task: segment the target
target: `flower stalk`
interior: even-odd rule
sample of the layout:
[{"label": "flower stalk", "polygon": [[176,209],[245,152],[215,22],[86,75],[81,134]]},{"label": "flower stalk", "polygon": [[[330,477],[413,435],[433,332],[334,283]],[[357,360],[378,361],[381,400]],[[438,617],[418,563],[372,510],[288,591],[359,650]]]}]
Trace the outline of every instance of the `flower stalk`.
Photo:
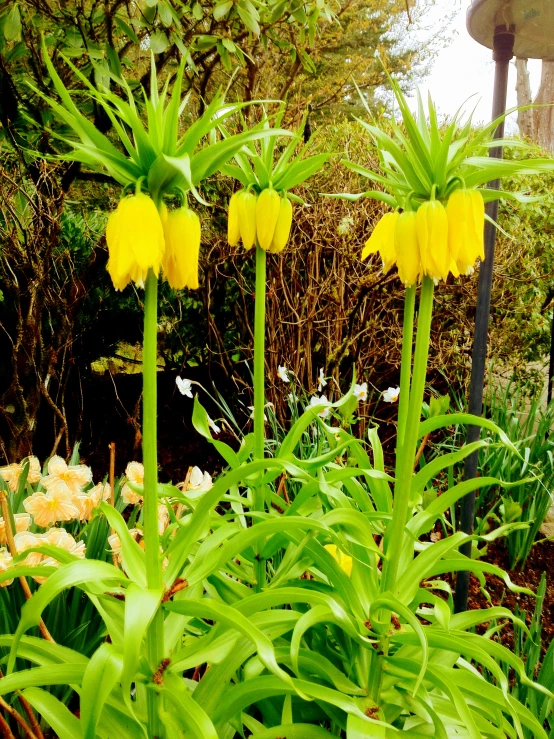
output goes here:
[{"label": "flower stalk", "polygon": [[[401,453],[397,455],[397,465],[395,473],[394,502],[392,521],[385,534],[385,553],[387,557],[383,563],[382,592],[392,590],[397,576],[400,560],[404,550],[404,531],[407,519],[411,492],[412,479],[425,385],[433,303],[434,281],[425,275],[422,285],[420,299],[415,352],[414,356],[413,371]],[[411,331],[403,339],[403,355],[404,353],[404,342],[411,341]]]},{"label": "flower stalk", "polygon": [[[157,475],[157,306],[158,279],[151,268],[145,283],[143,357],[143,454],[144,476],[144,510],[143,528],[145,548],[147,587],[156,590],[162,588],[162,572],[159,551]],[[158,611],[149,627],[146,638],[148,659],[151,670],[155,672],[163,658],[163,613]],[[150,689],[147,694],[148,726],[152,736],[161,737],[158,711],[159,695]]]},{"label": "flower stalk", "polygon": [[[254,324],[254,461],[263,460],[265,455],[265,431],[264,418],[265,396],[265,313],[266,291],[266,252],[256,243],[255,309]],[[262,483],[263,475],[263,470],[253,490],[254,500],[254,511],[264,511],[265,502],[264,487]],[[257,557],[254,564],[256,584],[256,590],[261,590],[265,581],[265,562]]]}]

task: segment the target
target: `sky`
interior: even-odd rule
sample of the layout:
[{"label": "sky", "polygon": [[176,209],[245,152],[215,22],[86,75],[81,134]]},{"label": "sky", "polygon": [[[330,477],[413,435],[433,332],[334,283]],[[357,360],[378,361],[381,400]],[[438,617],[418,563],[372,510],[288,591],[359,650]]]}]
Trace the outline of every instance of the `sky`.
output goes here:
[{"label": "sky", "polygon": [[[470,3],[466,0],[439,0],[438,4],[456,8],[456,14],[449,29],[454,38],[449,45],[439,51],[431,70],[431,74],[420,87],[425,99],[429,90],[442,115],[448,116],[454,114],[463,102],[471,96],[475,95],[466,107],[470,111],[477,103],[477,108],[474,117],[475,123],[483,123],[490,120],[492,108],[492,97],[494,74],[494,64],[491,50],[482,46],[471,38],[466,29],[466,11]],[[533,94],[537,91],[540,81],[541,61],[531,59],[528,64]],[[510,74],[508,88],[508,107],[516,106],[516,71],[513,61],[510,66]],[[428,29],[424,33],[428,34],[433,25],[440,26],[443,9],[436,7],[429,11]],[[515,119],[507,123],[507,130],[516,130]]]}]

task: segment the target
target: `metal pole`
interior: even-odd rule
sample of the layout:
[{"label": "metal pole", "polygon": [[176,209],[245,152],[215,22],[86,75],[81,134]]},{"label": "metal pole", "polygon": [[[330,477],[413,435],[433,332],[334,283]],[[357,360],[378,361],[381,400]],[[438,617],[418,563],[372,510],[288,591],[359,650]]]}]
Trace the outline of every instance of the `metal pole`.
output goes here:
[{"label": "metal pole", "polygon": [[[481,264],[479,276],[471,375],[468,408],[470,414],[481,416],[486,363],[490,309],[496,236],[496,229],[488,220],[485,225],[485,261]],[[514,27],[499,26],[495,29],[493,53],[495,68],[492,121],[503,114],[506,110],[509,63],[513,56],[514,38]],[[460,529],[469,534],[473,533],[475,509],[475,492],[468,494],[462,499],[460,509]],[[467,610],[469,585],[469,571],[458,572],[454,600],[455,613]],[[477,452],[466,458],[464,469],[465,480],[477,477],[478,457]],[[467,444],[479,439],[480,428],[475,426],[467,426]],[[487,213],[495,222],[498,214],[498,201],[487,204]],[[502,158],[502,147],[495,147],[490,150],[490,157]],[[495,131],[495,138],[500,139],[505,134],[503,121]],[[467,556],[471,556],[471,542],[467,542],[459,550]],[[488,184],[489,188],[500,189],[500,181],[496,180]]]}]

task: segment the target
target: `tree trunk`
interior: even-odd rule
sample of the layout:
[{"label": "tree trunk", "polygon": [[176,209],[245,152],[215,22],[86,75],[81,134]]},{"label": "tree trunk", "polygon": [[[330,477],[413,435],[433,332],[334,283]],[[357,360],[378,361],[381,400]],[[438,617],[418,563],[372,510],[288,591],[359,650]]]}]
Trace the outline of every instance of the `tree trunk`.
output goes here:
[{"label": "tree trunk", "polygon": [[[527,66],[527,59],[516,58],[517,84],[516,82],[517,104],[519,108],[532,104],[532,96],[529,73]],[[518,124],[521,136],[527,138],[534,139],[534,128],[533,111],[529,109],[525,110],[518,110]]]},{"label": "tree trunk", "polygon": [[[530,138],[543,148],[554,152],[554,109],[552,105],[554,101],[554,61],[542,61],[541,83],[539,90],[533,102],[537,107],[529,111],[519,111],[518,116],[518,123],[521,135]],[[516,88],[518,105],[528,105],[531,101],[531,92],[526,59],[516,59],[517,81]]]}]

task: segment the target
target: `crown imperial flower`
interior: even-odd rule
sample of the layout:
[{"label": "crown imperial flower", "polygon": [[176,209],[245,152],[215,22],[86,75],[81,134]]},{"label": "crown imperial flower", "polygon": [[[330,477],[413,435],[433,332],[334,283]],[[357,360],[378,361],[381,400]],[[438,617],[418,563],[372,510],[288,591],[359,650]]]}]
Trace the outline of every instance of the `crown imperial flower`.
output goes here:
[{"label": "crown imperial flower", "polygon": [[107,268],[116,290],[122,290],[133,280],[139,287],[143,287],[150,268],[158,275],[165,249],[164,232],[160,215],[152,199],[143,193],[123,197],[117,208],[109,217],[106,232],[109,255]]},{"label": "crown imperial flower", "polygon": [[197,214],[188,208],[182,207],[169,213],[164,223],[165,245],[165,251],[162,258],[162,267],[164,276],[172,288],[177,289],[189,288],[198,289],[198,265],[201,236],[200,220]]}]

